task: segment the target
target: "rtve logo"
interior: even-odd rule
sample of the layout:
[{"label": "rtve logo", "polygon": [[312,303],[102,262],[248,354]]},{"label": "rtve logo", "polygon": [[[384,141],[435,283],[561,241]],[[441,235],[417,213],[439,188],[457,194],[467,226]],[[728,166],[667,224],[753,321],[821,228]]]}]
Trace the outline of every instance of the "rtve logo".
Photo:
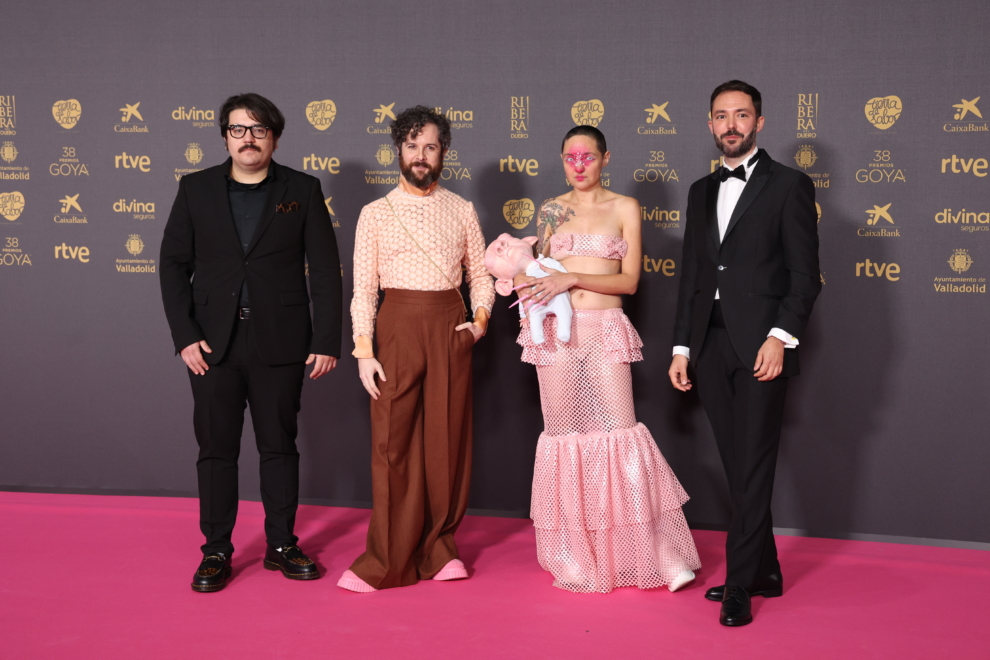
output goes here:
[{"label": "rtve logo", "polygon": [[955,173],[971,173],[977,177],[983,177],[987,176],[987,170],[990,164],[986,158],[975,158],[964,159],[952,154],[951,158],[943,158],[941,161],[941,171],[943,174],[948,172]]},{"label": "rtve logo", "polygon": [[130,156],[125,151],[118,155],[114,155],[115,168],[136,169],[146,173],[150,171],[151,159],[147,156]]},{"label": "rtve logo", "polygon": [[336,157],[331,157],[323,158],[313,154],[303,158],[303,170],[325,170],[332,174],[339,174],[340,160]]},{"label": "rtve logo", "polygon": [[899,274],[901,270],[899,265],[895,263],[882,263],[874,262],[867,258],[864,262],[860,262],[856,263],[856,277],[860,277],[865,270],[866,277],[876,277],[878,278],[885,277],[892,282],[900,280]]},{"label": "rtve logo", "polygon": [[517,159],[511,156],[499,160],[499,172],[525,173],[530,176],[537,176],[539,164],[536,159]]},{"label": "rtve logo", "polygon": [[90,262],[90,251],[88,247],[82,246],[69,246],[64,242],[60,245],[54,246],[55,259],[77,260],[84,264]]},{"label": "rtve logo", "polygon": [[674,260],[667,258],[652,259],[644,253],[643,258],[643,270],[648,273],[652,272],[661,273],[665,276],[670,277],[676,275],[676,264]]}]

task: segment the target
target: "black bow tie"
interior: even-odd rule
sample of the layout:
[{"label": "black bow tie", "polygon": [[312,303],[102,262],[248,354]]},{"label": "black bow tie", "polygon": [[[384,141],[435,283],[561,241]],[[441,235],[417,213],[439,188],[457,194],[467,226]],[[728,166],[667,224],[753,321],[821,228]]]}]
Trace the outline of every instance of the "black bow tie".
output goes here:
[{"label": "black bow tie", "polygon": [[726,167],[722,166],[720,169],[720,181],[724,182],[729,178],[735,177],[744,182],[746,181],[745,165],[741,165],[731,171]]}]

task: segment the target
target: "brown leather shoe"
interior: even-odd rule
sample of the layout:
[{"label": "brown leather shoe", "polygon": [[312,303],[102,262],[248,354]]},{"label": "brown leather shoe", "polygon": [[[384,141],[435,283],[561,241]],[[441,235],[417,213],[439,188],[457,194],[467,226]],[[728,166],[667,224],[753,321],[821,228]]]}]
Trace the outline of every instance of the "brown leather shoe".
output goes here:
[{"label": "brown leather shoe", "polygon": [[222,553],[205,555],[194,576],[191,587],[195,592],[212,592],[222,590],[231,574],[231,559]]},{"label": "brown leather shoe", "polygon": [[264,562],[264,568],[274,571],[280,570],[286,578],[297,580],[314,580],[321,577],[316,564],[302,552],[297,545],[283,547],[278,549],[267,547]]}]

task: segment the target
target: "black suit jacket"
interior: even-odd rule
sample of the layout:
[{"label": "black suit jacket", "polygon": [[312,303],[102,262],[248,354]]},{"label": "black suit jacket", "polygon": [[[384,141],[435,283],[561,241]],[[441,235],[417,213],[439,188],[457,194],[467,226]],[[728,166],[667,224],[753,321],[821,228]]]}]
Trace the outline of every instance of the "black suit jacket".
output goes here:
[{"label": "black suit jacket", "polygon": [[[310,353],[339,357],[341,341],[342,288],[339,256],[332,222],[317,178],[271,162],[274,172],[261,221],[246,251],[242,248],[231,213],[226,176],[232,163],[229,158],[225,163],[183,177],[165,229],[160,256],[160,282],[164,306],[177,352],[205,338],[213,352],[203,356],[209,365],[221,360],[229,343],[236,318],[241,285],[245,278],[250,292],[252,340],[263,363],[274,365],[305,361]],[[305,274],[307,258],[309,267],[309,294]]]},{"label": "black suit jacket", "polygon": [[[719,294],[727,331],[735,351],[745,364],[752,365],[770,329],[778,327],[801,339],[804,334],[814,302],[821,289],[814,185],[807,175],[772,160],[765,151],[760,150],[760,158],[735,207],[723,240],[719,240],[717,213],[719,177],[717,172],[692,183],[689,194],[674,338],[675,345],[689,346],[692,358],[696,359],[703,346],[716,290]],[[799,357],[797,349],[786,349],[782,377],[799,374]]]}]

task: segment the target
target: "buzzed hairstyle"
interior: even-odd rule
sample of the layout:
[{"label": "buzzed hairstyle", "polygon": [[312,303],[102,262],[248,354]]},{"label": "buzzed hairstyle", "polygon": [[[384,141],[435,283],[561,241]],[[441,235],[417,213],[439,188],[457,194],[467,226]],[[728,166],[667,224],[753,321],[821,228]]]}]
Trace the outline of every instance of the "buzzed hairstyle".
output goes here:
[{"label": "buzzed hairstyle", "polygon": [[603,156],[607,151],[606,138],[601,131],[595,127],[588,125],[578,125],[567,132],[562,142],[561,149],[562,153],[567,140],[575,136],[586,136],[594,139],[598,150]]},{"label": "buzzed hairstyle", "polygon": [[230,113],[238,109],[244,109],[257,121],[270,129],[276,138],[281,135],[285,125],[285,118],[275,104],[266,98],[254,93],[246,93],[229,97],[222,106],[219,112],[219,125],[222,136],[226,137]]},{"label": "buzzed hairstyle", "polygon": [[713,111],[714,103],[717,97],[723,93],[733,91],[743,92],[751,97],[755,109],[756,117],[762,116],[762,97],[759,91],[751,85],[745,82],[738,80],[731,80],[716,87],[711,96],[710,103],[710,112]]},{"label": "buzzed hairstyle", "polygon": [[426,125],[431,124],[437,126],[442,150],[446,151],[449,147],[451,142],[450,124],[446,117],[423,105],[417,105],[401,112],[391,124],[391,132],[394,145],[398,148],[408,139],[414,139],[422,132]]}]

